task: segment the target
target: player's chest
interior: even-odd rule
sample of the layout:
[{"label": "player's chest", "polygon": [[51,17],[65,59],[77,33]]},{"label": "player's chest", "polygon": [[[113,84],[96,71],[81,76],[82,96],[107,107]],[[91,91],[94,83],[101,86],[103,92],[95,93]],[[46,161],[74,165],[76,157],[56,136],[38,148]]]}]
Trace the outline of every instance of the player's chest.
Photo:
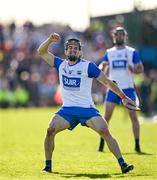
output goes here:
[{"label": "player's chest", "polygon": [[129,57],[129,55],[127,51],[125,50],[121,51],[115,51],[110,53],[109,56],[109,60],[112,61],[121,60],[122,59],[127,60]]},{"label": "player's chest", "polygon": [[67,90],[75,91],[79,91],[81,86],[81,84],[83,81],[85,77],[85,73],[81,67],[77,66],[78,67],[72,66],[63,66],[60,68],[60,72],[59,74],[60,78],[60,82],[62,82],[63,88]]},{"label": "player's chest", "polygon": [[123,52],[111,53],[109,57],[109,60],[110,68],[117,69],[123,68],[127,68],[128,64],[128,56],[126,52],[124,50]]},{"label": "player's chest", "polygon": [[60,70],[60,74],[63,75],[71,77],[73,76],[76,77],[80,77],[84,75],[85,75],[85,73],[84,69],[80,66],[73,66],[65,65],[61,67]]}]

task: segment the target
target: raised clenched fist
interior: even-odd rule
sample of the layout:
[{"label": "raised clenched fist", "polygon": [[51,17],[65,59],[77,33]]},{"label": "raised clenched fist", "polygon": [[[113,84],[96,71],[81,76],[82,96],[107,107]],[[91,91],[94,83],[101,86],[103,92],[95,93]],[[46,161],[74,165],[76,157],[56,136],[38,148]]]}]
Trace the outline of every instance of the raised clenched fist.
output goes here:
[{"label": "raised clenched fist", "polygon": [[60,40],[60,35],[56,33],[52,33],[49,38],[52,42],[56,42],[56,41]]}]

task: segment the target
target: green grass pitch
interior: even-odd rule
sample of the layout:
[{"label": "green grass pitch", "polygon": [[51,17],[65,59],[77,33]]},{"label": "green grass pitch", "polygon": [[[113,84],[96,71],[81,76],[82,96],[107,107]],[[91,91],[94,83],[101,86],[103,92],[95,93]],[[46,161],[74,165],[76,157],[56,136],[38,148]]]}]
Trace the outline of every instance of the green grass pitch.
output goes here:
[{"label": "green grass pitch", "polygon": [[[116,160],[106,146],[104,154],[97,151],[99,142],[99,135],[88,128],[80,126],[80,125],[72,131],[67,130],[61,133],[56,136],[56,145],[53,158],[53,174],[42,173],[42,169],[44,165],[44,154],[43,143],[47,127],[49,120],[57,108],[40,108],[36,109],[32,108],[28,109],[14,109],[0,110],[0,179],[5,180],[9,179],[16,180],[46,180],[51,179],[55,180],[72,179],[116,179],[142,179],[144,180],[157,179],[157,123],[145,122],[141,124],[141,145],[143,153],[139,155],[134,152],[134,142],[131,127],[131,123],[125,109],[120,107],[117,107],[110,124],[110,129],[114,137],[118,140],[123,156],[127,162],[134,164],[135,168],[133,171],[127,174],[121,174],[120,168]],[[98,106],[99,111],[103,114],[103,106]]]}]

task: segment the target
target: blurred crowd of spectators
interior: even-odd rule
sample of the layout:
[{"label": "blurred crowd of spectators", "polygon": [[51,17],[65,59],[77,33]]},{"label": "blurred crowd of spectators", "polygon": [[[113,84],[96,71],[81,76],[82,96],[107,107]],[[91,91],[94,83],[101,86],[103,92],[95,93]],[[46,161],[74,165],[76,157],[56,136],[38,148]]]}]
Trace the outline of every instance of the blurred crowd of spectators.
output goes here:
[{"label": "blurred crowd of spectators", "polygon": [[[0,24],[0,108],[14,107],[18,107],[25,106],[23,107],[40,106],[50,106],[57,105],[61,104],[61,99],[58,86],[58,77],[55,69],[48,66],[37,54],[37,49],[40,44],[53,32],[58,32],[61,36],[61,40],[53,45],[50,49],[56,56],[64,57],[64,44],[67,39],[73,37],[77,37],[82,41],[83,45],[83,56],[85,59],[93,61],[98,65],[106,49],[112,46],[112,42],[110,34],[111,26],[105,30],[94,31],[96,29],[91,27],[82,32],[73,31],[69,26],[65,26],[56,24],[46,24],[39,26],[34,25],[30,22],[25,22],[22,26],[18,26],[14,23],[6,25]],[[153,82],[157,82],[157,72],[149,70],[148,74],[144,74],[141,79],[143,79],[139,84],[141,96],[146,96],[146,92],[148,96],[150,96],[152,90],[151,86]],[[93,98],[96,103],[102,103],[104,99],[104,95],[107,89],[96,82],[94,82],[93,91]],[[151,99],[152,97],[147,97]],[[152,102],[151,100],[148,102]]]},{"label": "blurred crowd of spectators", "polygon": [[37,54],[37,49],[42,42],[53,32],[58,32],[61,36],[61,41],[56,43],[50,48],[56,56],[60,56],[64,58],[64,43],[67,39],[72,37],[76,37],[80,38],[83,42],[83,47],[84,55],[87,59],[94,60],[99,59],[99,49],[105,50],[104,40],[103,36],[99,37],[99,35],[93,34],[87,30],[89,32],[74,32],[70,27],[66,26],[57,25],[45,24],[41,26],[35,26],[30,22],[26,22],[20,27],[13,23],[5,26],[0,23],[0,106],[6,108],[4,107],[35,106],[44,106],[57,105],[61,103],[61,101],[58,86],[58,77],[55,69],[50,67],[43,61],[40,58]]}]

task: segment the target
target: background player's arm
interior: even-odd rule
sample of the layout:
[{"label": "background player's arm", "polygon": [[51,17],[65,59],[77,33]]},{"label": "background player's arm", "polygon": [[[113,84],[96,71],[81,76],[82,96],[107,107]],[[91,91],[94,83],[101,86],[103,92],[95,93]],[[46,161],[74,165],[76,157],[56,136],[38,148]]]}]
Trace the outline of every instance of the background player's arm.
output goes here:
[{"label": "background player's arm", "polygon": [[143,73],[144,69],[143,64],[141,63],[137,63],[139,64],[136,64],[132,67],[130,64],[128,67],[131,72],[136,74]]},{"label": "background player's arm", "polygon": [[39,47],[37,51],[38,51],[38,53],[45,61],[46,62],[50,65],[53,66],[54,64],[54,57],[55,57],[52,53],[48,51],[48,48],[50,44],[59,40],[60,38],[59,34],[55,33],[54,33],[50,35],[47,40],[44,41]]},{"label": "background player's arm", "polygon": [[137,50],[136,49],[133,53],[132,61],[133,65],[130,65],[129,63],[128,68],[131,72],[136,74],[143,73],[144,69],[142,62],[141,62],[139,54]]}]

